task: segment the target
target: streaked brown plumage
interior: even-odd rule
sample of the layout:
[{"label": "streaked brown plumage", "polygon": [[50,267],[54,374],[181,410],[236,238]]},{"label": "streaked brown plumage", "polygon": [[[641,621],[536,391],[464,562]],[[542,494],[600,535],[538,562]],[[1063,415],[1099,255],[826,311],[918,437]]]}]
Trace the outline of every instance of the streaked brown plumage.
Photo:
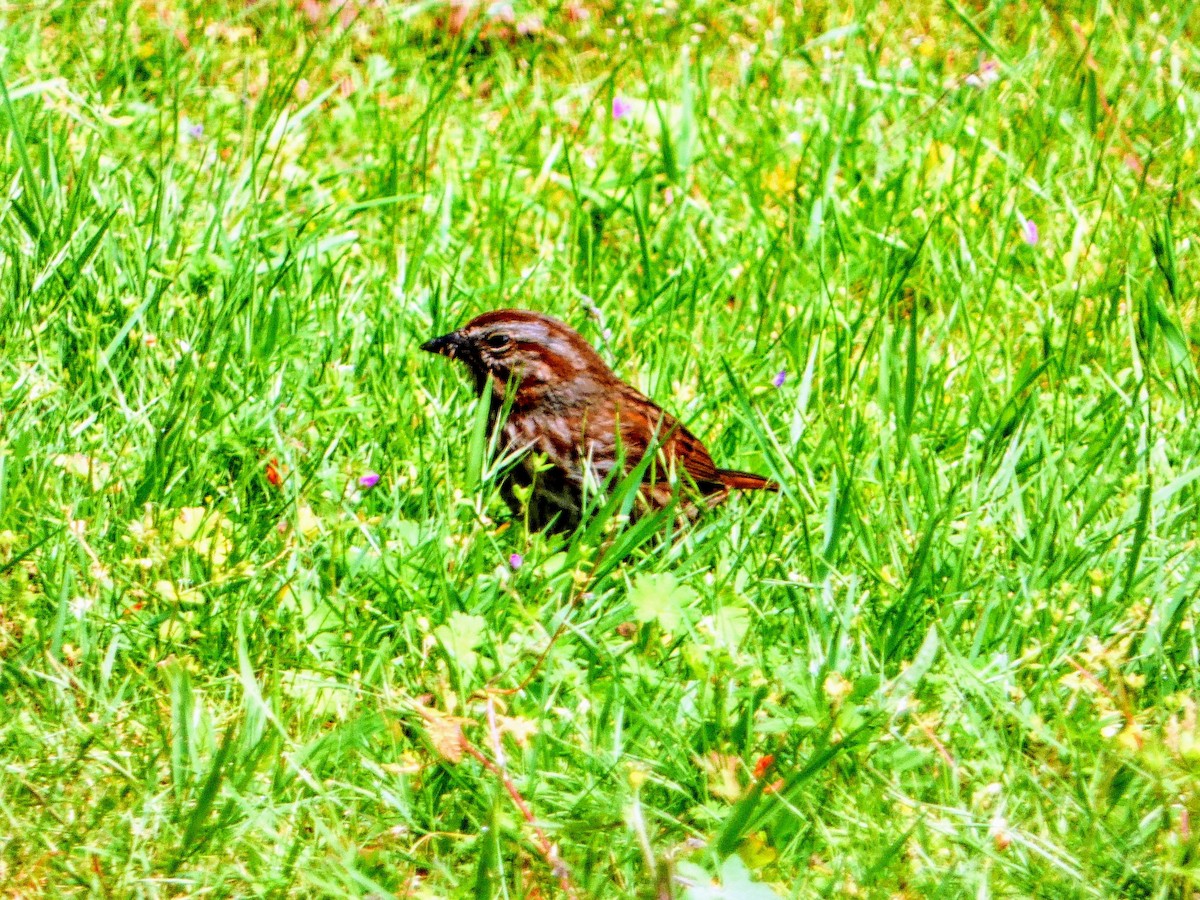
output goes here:
[{"label": "streaked brown plumage", "polygon": [[[633,468],[653,446],[659,457],[648,468],[643,482],[641,511],[665,507],[679,490],[689,513],[724,502],[731,490],[777,490],[777,485],[758,475],[717,468],[705,446],[675,419],[634,388],[622,382],[579,334],[559,320],[530,311],[500,310],[481,315],[458,330],[426,342],[421,349],[464,362],[472,374],[478,394],[490,386],[495,395],[491,407],[493,428],[512,380],[512,402],[498,440],[502,452],[521,454],[501,485],[502,496],[516,515],[522,511],[513,486],[533,486],[528,505],[528,521],[532,529],[572,530],[580,523],[586,487],[592,493],[605,481],[623,454],[625,472]],[[539,455],[550,467],[538,471]]]}]

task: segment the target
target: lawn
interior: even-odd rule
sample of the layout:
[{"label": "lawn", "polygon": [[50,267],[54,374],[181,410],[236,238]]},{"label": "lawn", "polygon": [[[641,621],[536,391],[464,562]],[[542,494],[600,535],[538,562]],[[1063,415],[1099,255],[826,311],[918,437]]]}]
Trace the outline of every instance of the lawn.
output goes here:
[{"label": "lawn", "polygon": [[[1200,16],[1195,3],[767,2],[402,3],[379,0],[8,0],[0,9],[0,893],[11,897],[629,897],[658,898],[1195,897],[1200,888],[1200,649],[1196,640],[1200,474],[1197,277]],[[499,499],[497,466],[467,373],[417,347],[485,310],[514,306],[552,313],[579,329],[623,377],[683,419],[722,465],[771,475],[782,492],[743,495],[671,535],[601,517],[573,538],[528,533]]]}]

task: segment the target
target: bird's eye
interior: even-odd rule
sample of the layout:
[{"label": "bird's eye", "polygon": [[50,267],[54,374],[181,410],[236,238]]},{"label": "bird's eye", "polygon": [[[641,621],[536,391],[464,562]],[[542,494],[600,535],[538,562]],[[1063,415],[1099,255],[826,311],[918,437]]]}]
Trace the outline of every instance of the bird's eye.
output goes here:
[{"label": "bird's eye", "polygon": [[500,350],[506,348],[510,343],[509,338],[503,334],[492,334],[485,339],[485,343],[493,350]]}]

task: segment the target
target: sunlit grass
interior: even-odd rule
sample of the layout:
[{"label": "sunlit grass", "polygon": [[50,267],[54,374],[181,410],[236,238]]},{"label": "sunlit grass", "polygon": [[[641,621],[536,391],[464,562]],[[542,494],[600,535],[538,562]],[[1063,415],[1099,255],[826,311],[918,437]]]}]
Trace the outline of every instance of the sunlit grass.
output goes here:
[{"label": "sunlit grass", "polygon": [[[1192,8],[917,5],[569,4],[458,14],[446,3],[61,2],[7,4],[4,15],[0,248],[0,890],[14,894],[305,896],[692,896],[796,896],[1189,896],[1198,889],[1196,554],[1200,444],[1195,427],[1198,45]],[[508,522],[468,381],[415,348],[479,311],[503,305],[545,310],[576,325],[624,377],[681,417],[724,465],[772,474],[780,494],[740,497],[666,544],[647,527],[551,540]]]}]

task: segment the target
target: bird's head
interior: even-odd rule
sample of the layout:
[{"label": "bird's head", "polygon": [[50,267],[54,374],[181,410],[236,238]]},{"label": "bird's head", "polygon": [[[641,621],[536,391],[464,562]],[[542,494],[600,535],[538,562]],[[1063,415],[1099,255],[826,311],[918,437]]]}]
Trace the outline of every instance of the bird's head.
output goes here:
[{"label": "bird's head", "polygon": [[426,342],[420,349],[462,361],[474,375],[476,391],[481,394],[490,381],[493,390],[502,399],[511,381],[514,388],[514,402],[517,406],[539,402],[561,402],[602,389],[613,376],[609,368],[590,345],[574,330],[562,322],[543,314],[520,310],[499,310],[480,315],[457,330]]}]

